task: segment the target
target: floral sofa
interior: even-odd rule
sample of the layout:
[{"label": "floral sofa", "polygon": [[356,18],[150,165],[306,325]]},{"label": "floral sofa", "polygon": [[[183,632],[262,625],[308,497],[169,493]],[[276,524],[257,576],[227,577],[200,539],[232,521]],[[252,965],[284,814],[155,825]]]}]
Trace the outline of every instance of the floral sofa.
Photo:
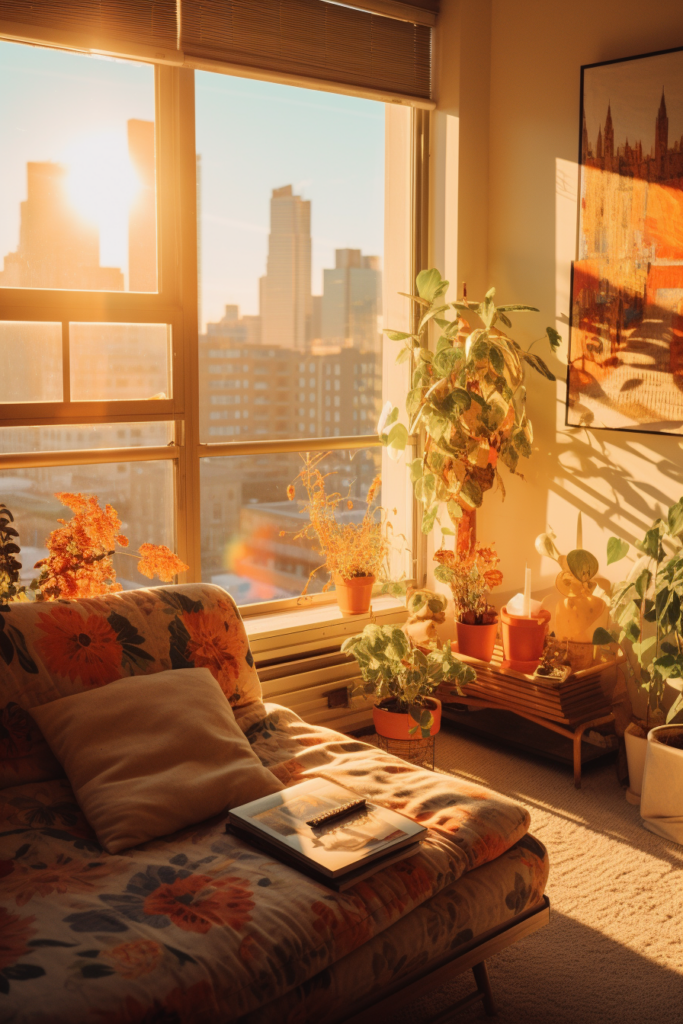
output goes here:
[{"label": "floral sofa", "polygon": [[[15,605],[0,609],[0,1016],[2,1024],[127,1024],[317,1022],[328,1024],[344,1019],[351,1005],[374,1001],[400,978],[415,975],[541,901],[548,871],[545,848],[528,833],[529,814],[512,800],[461,779],[416,768],[358,740],[304,722],[288,709],[264,702],[240,615],[226,592],[205,584],[131,591],[83,601]],[[221,685],[241,727],[264,765],[289,786],[313,775],[334,780],[423,822],[430,829],[419,854],[381,870],[343,893],[334,892],[226,833],[224,815],[116,855],[104,854],[75,801],[69,785],[31,717],[30,708],[126,676],[192,666],[207,666]]]}]

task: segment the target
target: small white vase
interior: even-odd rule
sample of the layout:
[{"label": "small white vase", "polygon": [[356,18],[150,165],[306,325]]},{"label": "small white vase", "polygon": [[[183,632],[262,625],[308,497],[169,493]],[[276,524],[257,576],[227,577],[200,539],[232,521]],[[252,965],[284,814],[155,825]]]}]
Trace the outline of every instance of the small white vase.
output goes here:
[{"label": "small white vase", "polygon": [[628,802],[636,805],[640,804],[642,789],[642,784],[647,748],[647,738],[637,734],[637,727],[631,723],[625,730],[624,736],[629,775],[629,787],[626,792],[626,798]]}]

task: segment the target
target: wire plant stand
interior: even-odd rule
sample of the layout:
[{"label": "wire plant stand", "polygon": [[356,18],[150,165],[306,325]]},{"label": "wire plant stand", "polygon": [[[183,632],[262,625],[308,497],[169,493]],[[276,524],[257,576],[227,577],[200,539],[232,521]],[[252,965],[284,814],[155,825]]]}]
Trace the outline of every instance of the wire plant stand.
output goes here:
[{"label": "wire plant stand", "polygon": [[436,735],[421,738],[404,740],[389,738],[376,734],[377,747],[412,764],[433,770],[435,766],[435,749]]}]

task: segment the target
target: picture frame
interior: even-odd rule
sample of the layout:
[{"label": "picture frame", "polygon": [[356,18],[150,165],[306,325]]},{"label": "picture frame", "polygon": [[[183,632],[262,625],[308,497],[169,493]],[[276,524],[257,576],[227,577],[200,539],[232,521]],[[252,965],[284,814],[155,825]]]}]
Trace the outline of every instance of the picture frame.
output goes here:
[{"label": "picture frame", "polygon": [[572,266],[570,332],[565,425],[615,430],[683,435],[683,46],[625,58],[585,65],[581,69],[577,257]]}]

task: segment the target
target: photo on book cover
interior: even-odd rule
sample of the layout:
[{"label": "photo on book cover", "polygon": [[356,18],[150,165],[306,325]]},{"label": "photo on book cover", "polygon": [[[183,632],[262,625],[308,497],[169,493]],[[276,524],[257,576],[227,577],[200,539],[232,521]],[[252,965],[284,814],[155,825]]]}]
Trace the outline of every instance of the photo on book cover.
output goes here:
[{"label": "photo on book cover", "polygon": [[385,842],[401,838],[408,834],[368,808],[363,808],[345,817],[311,828],[306,821],[337,806],[340,802],[320,797],[315,794],[302,794],[293,801],[252,815],[252,820],[267,826],[283,836],[304,835],[310,840],[312,848],[333,851],[353,851],[370,850]]}]

